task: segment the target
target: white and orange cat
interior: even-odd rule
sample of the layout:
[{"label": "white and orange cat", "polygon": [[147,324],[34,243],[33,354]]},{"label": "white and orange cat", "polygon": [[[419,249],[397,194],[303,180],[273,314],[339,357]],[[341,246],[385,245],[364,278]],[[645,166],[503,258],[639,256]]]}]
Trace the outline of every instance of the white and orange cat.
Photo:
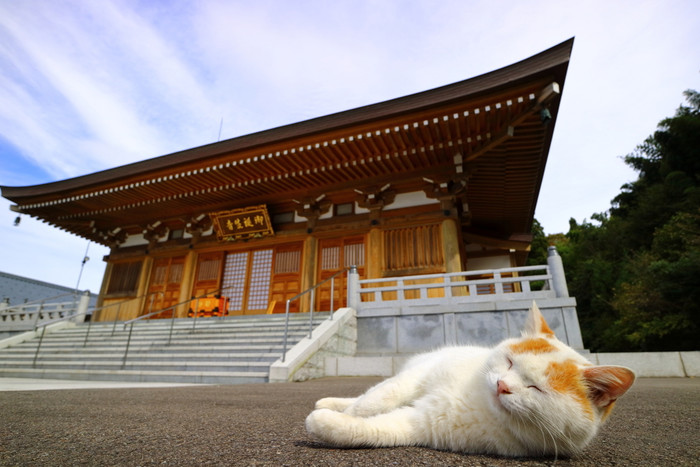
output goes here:
[{"label": "white and orange cat", "polygon": [[615,366],[594,366],[575,351],[557,339],[534,303],[522,337],[505,340],[494,348],[468,346],[450,347],[412,357],[400,373],[371,388],[362,396],[355,398],[325,398],[318,401],[313,412],[306,419],[306,431],[323,442],[338,447],[424,446],[442,450],[515,456],[571,456],[580,452],[591,440],[619,397],[633,385],[635,375],[629,368]]}]

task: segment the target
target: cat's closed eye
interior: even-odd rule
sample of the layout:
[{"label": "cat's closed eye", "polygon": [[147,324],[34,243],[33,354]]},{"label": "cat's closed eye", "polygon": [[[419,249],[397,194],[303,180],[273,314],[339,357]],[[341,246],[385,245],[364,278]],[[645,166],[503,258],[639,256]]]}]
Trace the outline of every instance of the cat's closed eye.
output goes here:
[{"label": "cat's closed eye", "polygon": [[513,363],[511,359],[507,357],[506,359],[508,364],[508,369],[511,369],[513,365]]},{"label": "cat's closed eye", "polygon": [[538,390],[536,391],[543,392],[540,388],[534,385],[530,385],[526,387],[529,387],[527,388]]}]

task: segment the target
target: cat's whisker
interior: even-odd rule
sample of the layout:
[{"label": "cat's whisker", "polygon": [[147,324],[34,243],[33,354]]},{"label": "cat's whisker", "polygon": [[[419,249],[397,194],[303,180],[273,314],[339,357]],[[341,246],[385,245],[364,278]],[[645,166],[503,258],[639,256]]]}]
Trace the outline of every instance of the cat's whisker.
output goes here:
[{"label": "cat's whisker", "polygon": [[546,451],[542,453],[547,455],[546,448],[546,438],[545,434],[550,436],[554,450],[554,458],[556,462],[558,455],[558,447],[556,438],[552,432],[550,428],[553,428],[550,423],[535,414],[532,415],[537,419],[535,423],[540,429],[542,434],[543,440],[543,449]]}]

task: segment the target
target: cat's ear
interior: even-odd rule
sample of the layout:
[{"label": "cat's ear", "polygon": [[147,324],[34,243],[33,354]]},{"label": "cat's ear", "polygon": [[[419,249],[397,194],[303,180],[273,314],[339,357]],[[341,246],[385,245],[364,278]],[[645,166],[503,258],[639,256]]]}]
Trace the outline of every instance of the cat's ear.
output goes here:
[{"label": "cat's ear", "polygon": [[589,395],[593,403],[599,407],[607,407],[626,392],[630,388],[634,382],[636,377],[634,372],[628,368],[620,366],[592,366],[584,368],[583,375],[587,383],[589,390]]},{"label": "cat's ear", "polygon": [[545,337],[555,337],[554,333],[549,327],[546,322],[536,303],[533,301],[532,305],[529,311],[523,334],[532,336],[537,335],[545,335]]}]

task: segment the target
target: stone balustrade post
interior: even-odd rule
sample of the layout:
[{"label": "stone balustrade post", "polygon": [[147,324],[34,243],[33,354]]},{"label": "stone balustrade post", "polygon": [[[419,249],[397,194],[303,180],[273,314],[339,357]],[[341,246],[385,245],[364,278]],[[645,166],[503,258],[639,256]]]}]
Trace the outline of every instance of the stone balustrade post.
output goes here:
[{"label": "stone balustrade post", "polygon": [[548,256],[547,261],[550,272],[552,276],[552,287],[556,294],[556,297],[569,297],[568,287],[567,284],[562,260],[555,246],[548,246]]},{"label": "stone balustrade post", "polygon": [[357,269],[357,267],[353,265],[350,268],[348,272],[347,285],[347,306],[357,311],[360,302],[359,285],[359,275]]},{"label": "stone balustrade post", "polygon": [[73,321],[76,323],[81,323],[85,321],[86,317],[86,312],[87,312],[90,300],[90,291],[84,291],[79,300],[76,312],[76,316]]}]

